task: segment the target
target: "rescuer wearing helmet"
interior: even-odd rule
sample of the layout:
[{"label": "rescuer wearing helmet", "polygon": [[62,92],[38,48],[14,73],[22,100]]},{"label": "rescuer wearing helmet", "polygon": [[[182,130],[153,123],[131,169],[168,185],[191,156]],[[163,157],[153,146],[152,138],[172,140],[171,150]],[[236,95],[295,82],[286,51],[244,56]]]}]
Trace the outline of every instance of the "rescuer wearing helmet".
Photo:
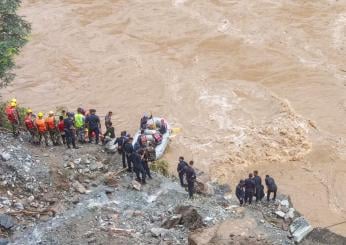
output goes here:
[{"label": "rescuer wearing helmet", "polygon": [[35,126],[35,116],[33,114],[31,109],[28,109],[26,113],[26,115],[24,119],[24,123],[31,136],[30,142],[34,144],[37,144],[37,128]]},{"label": "rescuer wearing helmet", "polygon": [[58,145],[58,135],[57,124],[53,110],[48,113],[48,116],[45,121],[46,123],[47,128],[49,133],[50,138],[53,144],[54,145]]},{"label": "rescuer wearing helmet", "polygon": [[74,120],[74,114],[70,112],[67,113],[67,118],[64,119],[64,129],[67,143],[67,147],[70,149],[72,143],[72,145],[74,149],[78,149],[78,148],[75,143],[75,132],[74,123],[73,118]]},{"label": "rescuer wearing helmet", "polygon": [[6,107],[6,114],[9,121],[12,127],[12,132],[14,137],[17,137],[19,134],[19,116],[18,112],[16,108],[16,102],[12,101],[11,101],[9,105],[9,106]]},{"label": "rescuer wearing helmet", "polygon": [[82,108],[78,108],[77,111],[77,112],[74,116],[74,121],[76,130],[77,138],[80,143],[85,143],[84,135],[85,123],[85,115],[84,117]]},{"label": "rescuer wearing helmet", "polygon": [[35,120],[35,124],[38,132],[39,138],[39,142],[37,143],[41,144],[42,138],[44,138],[46,146],[48,146],[47,125],[46,127],[45,119],[44,121],[43,117],[43,113],[41,112],[40,111],[37,115],[38,118]]}]

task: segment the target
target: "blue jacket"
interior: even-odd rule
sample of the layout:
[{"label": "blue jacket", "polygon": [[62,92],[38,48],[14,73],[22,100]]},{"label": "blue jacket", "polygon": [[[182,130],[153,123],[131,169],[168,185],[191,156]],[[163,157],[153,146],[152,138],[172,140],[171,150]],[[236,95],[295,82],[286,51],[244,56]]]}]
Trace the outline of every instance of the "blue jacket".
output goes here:
[{"label": "blue jacket", "polygon": [[87,116],[85,120],[85,123],[87,123],[90,129],[96,129],[98,128],[100,124],[100,120],[98,116],[94,114],[91,114]]}]

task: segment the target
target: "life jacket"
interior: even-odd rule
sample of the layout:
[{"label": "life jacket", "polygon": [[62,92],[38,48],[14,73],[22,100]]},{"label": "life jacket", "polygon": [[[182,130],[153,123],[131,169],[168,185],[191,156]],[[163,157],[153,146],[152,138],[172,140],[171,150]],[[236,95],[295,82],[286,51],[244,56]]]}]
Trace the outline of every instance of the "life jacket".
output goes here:
[{"label": "life jacket", "polygon": [[64,132],[64,122],[62,119],[60,122],[59,120],[58,126],[59,132]]},{"label": "life jacket", "polygon": [[162,138],[161,134],[157,133],[155,133],[154,135],[153,133],[153,138],[154,138],[156,143],[159,144],[162,142]]},{"label": "life jacket", "polygon": [[146,135],[140,135],[140,139],[141,145],[146,145],[147,143],[147,139]]},{"label": "life jacket", "polygon": [[6,108],[6,112],[8,120],[12,123],[13,123],[17,122],[16,111],[16,109],[9,106]]},{"label": "life jacket", "polygon": [[39,132],[42,133],[46,132],[47,130],[46,124],[44,119],[42,119],[38,118],[37,120],[36,118],[36,125],[38,129]]},{"label": "life jacket", "polygon": [[32,116],[31,115],[27,115],[24,120],[25,126],[26,124],[27,129],[29,129],[29,130],[34,128],[34,123],[32,119]]},{"label": "life jacket", "polygon": [[47,118],[46,119],[45,121],[48,127],[48,129],[55,129],[56,127],[55,123],[55,119],[54,116],[51,116]]}]

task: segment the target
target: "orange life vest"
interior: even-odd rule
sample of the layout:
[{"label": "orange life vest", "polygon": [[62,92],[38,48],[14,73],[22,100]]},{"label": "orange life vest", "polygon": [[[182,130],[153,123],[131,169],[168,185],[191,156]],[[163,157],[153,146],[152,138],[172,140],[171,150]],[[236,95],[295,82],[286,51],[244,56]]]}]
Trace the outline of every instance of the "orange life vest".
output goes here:
[{"label": "orange life vest", "polygon": [[16,109],[11,107],[7,107],[6,110],[7,117],[8,119],[11,123],[15,123],[17,122],[16,115],[15,115],[16,113]]},{"label": "orange life vest", "polygon": [[34,128],[34,124],[32,118],[32,116],[31,115],[27,115],[24,120],[24,122],[27,128],[30,129]]},{"label": "orange life vest", "polygon": [[55,129],[56,127],[55,123],[55,119],[54,116],[53,116],[46,118],[46,123],[48,127],[48,129]]},{"label": "orange life vest", "polygon": [[44,119],[42,119],[38,118],[37,120],[36,118],[36,125],[38,129],[39,132],[42,133],[46,132],[47,129],[46,124]]}]

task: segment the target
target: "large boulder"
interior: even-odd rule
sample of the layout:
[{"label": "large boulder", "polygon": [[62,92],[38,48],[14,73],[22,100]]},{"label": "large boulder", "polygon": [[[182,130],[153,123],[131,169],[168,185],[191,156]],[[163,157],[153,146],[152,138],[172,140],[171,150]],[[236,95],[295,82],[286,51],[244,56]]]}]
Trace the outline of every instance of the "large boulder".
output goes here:
[{"label": "large boulder", "polygon": [[175,213],[181,215],[180,224],[183,225],[190,230],[194,230],[200,228],[204,226],[204,223],[202,218],[199,214],[196,209],[190,206],[179,206],[175,208]]}]

